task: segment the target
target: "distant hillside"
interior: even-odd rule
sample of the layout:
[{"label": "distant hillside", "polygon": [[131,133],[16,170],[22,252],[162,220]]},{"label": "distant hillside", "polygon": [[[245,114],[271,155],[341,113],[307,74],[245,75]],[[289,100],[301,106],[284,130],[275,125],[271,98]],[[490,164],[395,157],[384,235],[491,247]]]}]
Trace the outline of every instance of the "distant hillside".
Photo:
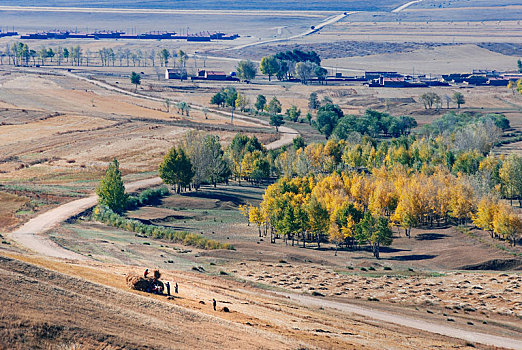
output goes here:
[{"label": "distant hillside", "polygon": [[408,1],[404,0],[371,0],[367,1],[355,0],[336,1],[322,0],[305,1],[285,0],[277,0],[265,1],[255,0],[249,1],[227,0],[218,1],[202,0],[97,0],[86,3],[82,0],[3,0],[0,5],[7,6],[31,6],[54,7],[66,7],[135,8],[184,9],[189,9],[252,10],[256,9],[271,10],[281,10],[338,11],[354,10],[375,11],[384,11],[392,9]]}]

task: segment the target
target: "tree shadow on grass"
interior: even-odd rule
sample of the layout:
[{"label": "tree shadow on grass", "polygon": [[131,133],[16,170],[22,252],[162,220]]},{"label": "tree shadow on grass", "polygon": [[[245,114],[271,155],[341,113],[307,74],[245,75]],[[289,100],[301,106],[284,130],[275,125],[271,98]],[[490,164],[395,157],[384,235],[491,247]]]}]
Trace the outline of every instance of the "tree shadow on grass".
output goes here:
[{"label": "tree shadow on grass", "polygon": [[235,204],[236,205],[244,204],[244,200],[243,199],[236,196],[230,195],[225,194],[217,192],[201,191],[193,191],[195,192],[190,192],[184,193],[181,195],[188,197],[192,197],[218,200],[224,202],[231,202]]},{"label": "tree shadow on grass", "polygon": [[422,241],[435,240],[439,240],[444,238],[449,237],[449,236],[445,234],[433,233],[422,233],[424,234],[419,234],[414,237],[416,241],[417,240]]},{"label": "tree shadow on grass", "polygon": [[[412,251],[409,249],[404,249],[389,247],[380,247],[380,252],[385,253],[393,253],[407,251]],[[370,247],[369,250],[371,251]]]},{"label": "tree shadow on grass", "polygon": [[411,254],[413,255],[395,256],[387,258],[387,260],[404,261],[409,261],[426,260],[435,258],[438,255],[422,254]]}]

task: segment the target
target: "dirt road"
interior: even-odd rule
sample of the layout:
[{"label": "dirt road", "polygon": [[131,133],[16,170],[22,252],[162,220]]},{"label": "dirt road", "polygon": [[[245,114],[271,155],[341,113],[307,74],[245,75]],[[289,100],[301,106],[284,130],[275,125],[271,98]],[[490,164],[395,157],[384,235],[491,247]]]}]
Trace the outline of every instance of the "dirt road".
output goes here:
[{"label": "dirt road", "polygon": [[[59,258],[84,260],[86,257],[68,250],[56,244],[43,234],[60,223],[96,205],[98,198],[94,195],[89,197],[73,201],[62,205],[37,216],[10,234],[11,238],[20,245],[30,250],[47,256]],[[163,100],[153,97],[145,96],[122,89],[103,82],[98,81],[60,70],[55,70],[57,73],[94,84],[105,89],[139,98],[162,102]],[[293,139],[300,134],[295,130],[287,127],[280,127],[280,139],[266,145],[266,149],[275,149],[291,143]],[[127,191],[132,191],[160,184],[162,179],[157,178],[154,178],[126,184]],[[235,113],[234,118],[269,127],[268,122]],[[230,112],[211,109],[209,112],[230,116]],[[198,109],[204,108],[201,106],[192,106]]]},{"label": "dirt road", "polygon": [[395,9],[390,12],[396,13],[400,12],[404,10],[414,4],[422,2],[424,0],[413,0],[415,1],[411,1],[403,5],[402,5]]},{"label": "dirt road", "polygon": [[447,326],[402,315],[398,315],[351,304],[321,299],[309,296],[290,293],[276,293],[297,302],[310,306],[327,307],[341,311],[360,315],[382,321],[425,331],[477,343],[511,349],[522,349],[522,340],[514,339],[482,333],[469,331],[454,327]]},{"label": "dirt road", "polygon": [[341,14],[327,18],[326,20],[304,32],[290,37],[264,40],[246,44],[235,46],[225,50],[240,50],[249,47],[261,45],[270,43],[281,42],[292,40],[307,36],[318,32],[325,27],[334,24],[347,17],[349,14],[357,13],[352,11],[353,12],[345,12]]},{"label": "dirt road", "polygon": [[[39,215],[29,221],[21,227],[10,234],[10,238],[25,248],[43,255],[58,258],[85,260],[86,257],[68,250],[51,241],[48,237],[43,235],[46,232],[66,220],[96,205],[98,196],[94,195],[89,197],[73,201],[62,205]],[[128,191],[134,191],[159,184],[163,181],[159,178],[153,178],[130,183],[125,186]]]}]

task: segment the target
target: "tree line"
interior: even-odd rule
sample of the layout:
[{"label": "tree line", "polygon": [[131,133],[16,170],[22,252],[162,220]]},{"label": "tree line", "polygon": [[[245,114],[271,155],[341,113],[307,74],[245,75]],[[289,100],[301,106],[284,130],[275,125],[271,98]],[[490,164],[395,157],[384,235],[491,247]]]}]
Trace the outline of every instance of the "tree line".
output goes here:
[{"label": "tree line", "polygon": [[[165,48],[158,50],[153,49],[149,50],[122,48],[113,49],[104,47],[92,52],[90,49],[85,49],[78,45],[70,47],[64,47],[60,46],[52,48],[47,48],[43,46],[38,49],[30,48],[27,43],[20,42],[16,42],[12,44],[6,44],[5,50],[0,50],[0,64],[4,64],[4,59],[7,58],[7,64],[18,65],[51,65],[100,66],[122,66],[145,67],[150,66],[186,68],[190,56],[182,50],[169,50]],[[202,68],[206,66],[206,56],[192,55],[193,66],[198,68],[198,64],[202,64]]]},{"label": "tree line", "polygon": [[[267,75],[270,82],[274,76],[280,81],[287,80],[291,80],[297,77],[302,84],[307,84],[314,78],[322,84],[326,81],[327,70],[320,65],[321,60],[318,54],[313,51],[305,52],[295,48],[293,51],[280,52],[275,54],[262,57],[259,65],[259,69],[263,74]],[[243,60],[238,63],[236,70],[239,79],[246,81],[250,81],[256,77],[258,68],[256,64],[249,60]]]},{"label": "tree line", "polygon": [[446,104],[446,108],[449,109],[450,107],[450,103],[452,102],[456,104],[459,110],[462,105],[466,103],[465,98],[463,94],[459,92],[455,92],[452,96],[444,95],[443,98],[437,94],[433,92],[429,92],[419,96],[423,104],[425,109],[431,109],[434,107],[439,111],[442,107],[443,103],[443,99]]}]

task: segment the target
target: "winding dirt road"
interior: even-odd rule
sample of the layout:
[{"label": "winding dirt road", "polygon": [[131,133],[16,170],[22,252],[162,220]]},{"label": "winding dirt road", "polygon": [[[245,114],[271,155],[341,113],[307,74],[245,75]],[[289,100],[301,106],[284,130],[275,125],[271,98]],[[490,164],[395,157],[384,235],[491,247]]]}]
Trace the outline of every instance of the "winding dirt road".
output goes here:
[{"label": "winding dirt road", "polygon": [[[70,218],[81,213],[97,204],[97,196],[93,195],[86,198],[79,199],[59,206],[35,217],[9,235],[12,240],[27,249],[38,253],[42,255],[58,258],[82,260],[86,260],[86,257],[66,249],[50,240],[44,233]],[[126,190],[131,192],[163,183],[161,179],[158,177],[149,179],[133,182],[126,185]]]},{"label": "winding dirt road", "polygon": [[351,304],[316,298],[309,296],[291,293],[285,293],[275,292],[276,294],[281,295],[293,301],[310,306],[326,307],[344,312],[356,314],[382,321],[438,334],[471,342],[510,349],[522,349],[522,340],[498,336],[477,332],[469,331],[455,327],[446,326],[441,324],[427,321],[402,315],[393,314],[391,313]]},{"label": "winding dirt road", "polygon": [[395,9],[390,12],[394,13],[398,13],[404,10],[412,5],[422,2],[424,1],[422,0],[413,0],[415,1],[411,1],[403,5],[402,5]]},{"label": "winding dirt road", "polygon": [[338,15],[332,16],[328,18],[324,21],[310,29],[302,33],[292,36],[284,38],[280,38],[264,40],[246,44],[235,46],[225,50],[239,50],[250,47],[255,46],[271,43],[288,41],[311,35],[318,32],[326,26],[331,25],[340,21],[345,18],[351,14],[357,13],[353,11],[351,12],[345,12]]},{"label": "winding dirt road", "polygon": [[[80,199],[67,203],[43,213],[30,220],[22,226],[8,235],[11,239],[24,248],[42,255],[57,258],[81,260],[86,260],[86,257],[66,249],[50,240],[45,233],[68,219],[81,213],[97,204],[97,196],[93,195],[88,197]],[[163,181],[158,177],[127,183],[125,187],[128,192],[131,192],[150,187],[160,185]],[[293,129],[288,128],[287,133],[281,133],[282,137],[278,140],[266,145],[266,149],[275,149],[291,143],[296,134],[290,133]]]},{"label": "winding dirt road", "polygon": [[[51,229],[70,218],[81,213],[97,204],[97,196],[93,195],[86,198],[84,198],[67,203],[43,213],[32,219],[16,230],[8,234],[10,238],[24,248],[49,257],[82,260],[86,260],[86,257],[66,249],[53,242],[44,234]],[[135,97],[160,102],[164,101],[159,98],[141,95],[119,88],[106,83],[84,77],[68,72],[62,70],[56,69],[56,73],[91,83],[104,89]],[[298,132],[292,128],[280,126],[280,139],[265,145],[267,149],[275,149],[291,143],[293,139],[299,136]],[[130,192],[161,184],[162,180],[157,177],[125,184],[125,188]],[[247,121],[264,126],[269,126],[268,122],[258,119],[235,113],[234,118]],[[209,113],[215,113],[230,116],[230,112],[213,109],[209,109]],[[202,109],[202,106],[192,105],[196,109]],[[42,70],[28,69],[27,70],[40,72]]]}]

